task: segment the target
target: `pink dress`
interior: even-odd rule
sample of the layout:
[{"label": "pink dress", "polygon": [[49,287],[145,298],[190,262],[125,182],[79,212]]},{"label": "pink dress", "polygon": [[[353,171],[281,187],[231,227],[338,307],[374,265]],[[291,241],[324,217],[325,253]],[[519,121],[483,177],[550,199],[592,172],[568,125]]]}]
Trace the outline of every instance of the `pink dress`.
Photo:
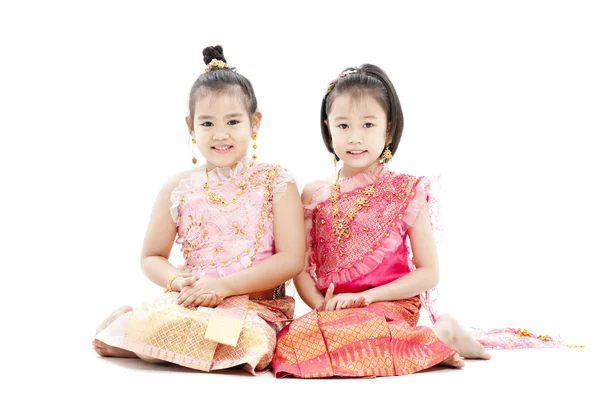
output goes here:
[{"label": "pink dress", "polygon": [[[274,351],[276,334],[283,326],[283,322],[267,322],[264,318],[285,319],[293,317],[294,299],[285,295],[285,284],[265,292],[227,298],[217,308],[195,307],[185,308],[176,304],[176,293],[165,293],[153,302],[124,315],[97,334],[96,338],[109,345],[118,347],[151,357],[204,371],[228,368],[241,365],[251,373],[266,368],[270,362]],[[275,165],[247,162],[245,158],[233,168],[217,168],[206,174],[205,169],[198,170],[182,181],[172,193],[172,216],[177,225],[176,243],[180,244],[186,262],[180,271],[215,278],[226,276],[249,267],[275,254],[272,207],[293,180],[287,171]]]},{"label": "pink dress", "polygon": [[[307,271],[313,278],[318,289],[323,295],[332,282],[335,286],[335,293],[356,293],[394,281],[415,269],[407,230],[415,224],[423,207],[429,207],[431,214],[436,215],[428,178],[395,173],[379,166],[377,170],[339,181],[339,194],[328,185],[314,192],[312,203],[305,207],[305,217],[313,220],[309,236],[310,256]],[[399,301],[373,303],[364,308],[320,312],[315,310],[293,321],[278,334],[277,346],[272,365],[277,377],[292,375],[303,378],[341,376],[385,376],[410,374],[434,366],[457,352],[439,339],[429,327],[417,326],[421,306],[428,311],[433,323],[436,318],[430,291],[419,296]],[[476,331],[476,338],[486,346],[503,348],[552,346],[556,343],[550,338],[532,335],[527,331],[500,330],[491,332]]]},{"label": "pink dress", "polygon": [[[428,182],[424,179],[390,172],[380,166],[376,171],[365,173],[340,181],[339,195],[327,185],[314,193],[312,204],[306,206],[305,216],[312,219],[312,228],[309,234],[310,256],[307,271],[314,279],[317,287],[323,294],[332,282],[335,286],[335,293],[358,292],[396,280],[414,269],[408,242],[408,229],[416,222],[419,211],[428,204]],[[362,308],[320,312],[315,310],[292,322],[279,333],[272,365],[277,378],[291,375],[304,378],[340,376],[388,376],[410,374],[433,366],[455,354],[456,350],[441,341],[429,327],[416,327],[423,302],[419,295],[405,300],[374,303]]]}]

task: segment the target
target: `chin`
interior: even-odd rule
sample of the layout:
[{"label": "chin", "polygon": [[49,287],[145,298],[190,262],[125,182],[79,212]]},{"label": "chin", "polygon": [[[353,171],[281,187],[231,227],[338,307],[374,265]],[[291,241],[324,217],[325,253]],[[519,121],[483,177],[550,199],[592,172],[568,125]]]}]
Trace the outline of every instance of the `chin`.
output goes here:
[{"label": "chin", "polygon": [[342,159],[342,162],[343,160],[345,166],[356,169],[365,169],[371,166],[375,163],[376,159],[372,160],[346,160]]},{"label": "chin", "polygon": [[236,164],[238,160],[238,158],[237,157],[228,155],[229,156],[223,157],[214,157],[214,156],[206,159],[209,164],[211,164],[216,167],[221,168],[226,167],[230,167]]}]

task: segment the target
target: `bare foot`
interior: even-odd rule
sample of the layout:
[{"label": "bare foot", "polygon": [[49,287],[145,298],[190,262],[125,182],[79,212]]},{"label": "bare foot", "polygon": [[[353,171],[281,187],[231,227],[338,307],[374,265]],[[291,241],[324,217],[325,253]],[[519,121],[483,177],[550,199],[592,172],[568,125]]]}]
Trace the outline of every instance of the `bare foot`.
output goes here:
[{"label": "bare foot", "polygon": [[[100,355],[104,357],[111,357],[134,358],[138,357],[132,352],[119,348],[108,345],[104,343],[97,339],[94,339],[92,344],[95,351]],[[117,309],[110,314],[98,327],[96,333],[98,333],[103,330],[107,327],[118,318],[124,314],[133,310],[131,306],[124,306]]]},{"label": "bare foot", "polygon": [[116,347],[110,346],[104,343],[97,339],[94,339],[93,344],[94,351],[95,351],[101,356],[106,357],[129,358],[139,358],[136,354],[130,351]]},{"label": "bare foot", "polygon": [[133,310],[133,308],[129,306],[122,306],[113,311],[101,324],[97,327],[96,334],[103,330],[107,327],[118,318],[122,315]]},{"label": "bare foot", "polygon": [[456,353],[453,356],[449,357],[443,361],[438,364],[438,365],[443,366],[448,366],[461,369],[465,364],[463,360],[459,355],[460,354]]},{"label": "bare foot", "polygon": [[481,359],[488,360],[492,357],[479,342],[478,342],[462,328],[456,319],[449,315],[445,314],[439,317],[433,329],[441,340],[456,349],[461,356],[468,359]]}]

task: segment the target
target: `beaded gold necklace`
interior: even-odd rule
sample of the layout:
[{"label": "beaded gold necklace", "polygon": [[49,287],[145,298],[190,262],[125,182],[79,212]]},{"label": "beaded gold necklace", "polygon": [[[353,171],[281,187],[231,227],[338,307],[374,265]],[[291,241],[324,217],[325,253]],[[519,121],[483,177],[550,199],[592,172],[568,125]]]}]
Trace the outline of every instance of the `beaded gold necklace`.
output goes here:
[{"label": "beaded gold necklace", "polygon": [[[338,244],[342,239],[342,237],[348,239],[351,234],[350,222],[353,221],[359,211],[370,206],[369,202],[369,198],[375,196],[375,190],[374,183],[366,187],[361,191],[356,191],[359,195],[352,206],[347,210],[345,214],[342,214],[339,208],[338,200],[340,195],[340,187],[339,180],[341,172],[340,168],[335,182],[331,187],[330,199],[331,209],[331,213],[333,218],[332,231],[332,235],[337,238]],[[380,175],[383,169],[381,166],[375,181],[376,182]]]},{"label": "beaded gold necklace", "polygon": [[[236,194],[229,202],[222,199],[220,195],[212,191],[208,186],[208,171],[207,174],[207,181],[203,186],[211,202],[224,206],[230,204],[235,204],[238,200],[237,196],[241,195],[248,186],[246,179],[250,184],[250,186],[255,187],[261,185],[265,185],[265,191],[263,197],[263,204],[259,225],[252,248],[253,252],[250,256],[251,265],[254,263],[258,250],[261,239],[266,232],[266,222],[267,218],[272,218],[272,214],[268,212],[271,203],[269,200],[273,194],[274,186],[274,181],[278,175],[280,165],[272,165],[254,171],[246,177],[246,168],[239,173],[242,176],[241,181],[237,184],[238,188]],[[233,225],[236,230],[236,234],[247,234],[236,224]],[[266,177],[259,181],[254,180],[256,176],[266,172]],[[215,250],[215,254],[226,251],[222,246]],[[227,260],[223,260],[221,264],[225,265],[232,261],[232,259]],[[203,268],[209,265],[213,267],[217,264],[213,263],[206,265],[201,265],[198,267]],[[183,252],[186,259],[189,253],[187,250]],[[236,255],[235,259],[239,261],[242,255]],[[250,253],[250,248],[246,248],[245,253]],[[202,238],[207,237],[204,231]],[[197,245],[191,248],[195,248],[200,243],[193,243]],[[250,162],[249,167],[255,165]],[[229,181],[234,182],[233,177]],[[204,219],[201,215],[200,220]],[[192,189],[190,192],[195,193]]]},{"label": "beaded gold necklace", "polygon": [[[245,173],[245,169],[241,172],[242,178],[237,184],[238,188],[235,195],[228,201],[224,200],[221,195],[216,193],[209,188],[208,180],[209,180],[208,174],[208,170],[205,168],[206,176],[206,181],[203,186],[206,193],[210,202],[214,204],[219,204],[222,206],[226,206],[230,204],[236,204],[238,200],[238,196],[242,194],[247,187],[247,183],[244,177]],[[230,178],[230,182],[234,182],[234,178]]]}]

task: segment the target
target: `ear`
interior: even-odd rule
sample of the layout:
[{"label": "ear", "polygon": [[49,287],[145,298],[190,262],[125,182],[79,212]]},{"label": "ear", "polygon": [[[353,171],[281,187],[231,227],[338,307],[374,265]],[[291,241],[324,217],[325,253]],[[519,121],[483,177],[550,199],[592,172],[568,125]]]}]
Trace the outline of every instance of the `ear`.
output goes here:
[{"label": "ear", "polygon": [[324,124],[329,128],[328,120],[326,120],[328,119],[324,120]]},{"label": "ear", "polygon": [[256,111],[252,117],[252,128],[253,132],[257,132],[259,130],[261,121],[262,119],[262,114],[260,111]]},{"label": "ear", "polygon": [[386,137],[387,135],[386,141],[386,145],[390,145],[392,141],[391,132],[391,122],[388,122],[387,126]]},{"label": "ear", "polygon": [[189,115],[185,117],[186,125],[188,126],[188,130],[191,136],[192,135],[193,137],[193,124]]}]

